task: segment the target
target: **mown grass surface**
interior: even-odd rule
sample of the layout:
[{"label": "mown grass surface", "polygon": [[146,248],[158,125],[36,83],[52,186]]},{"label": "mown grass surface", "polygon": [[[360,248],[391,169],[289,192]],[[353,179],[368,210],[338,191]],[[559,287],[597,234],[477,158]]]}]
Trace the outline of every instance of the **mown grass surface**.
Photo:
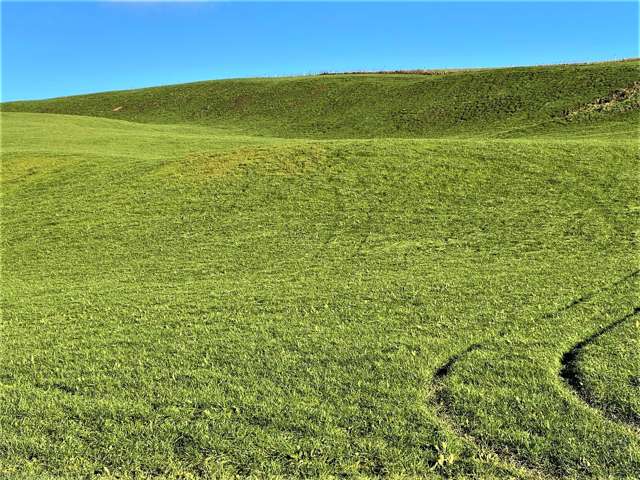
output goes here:
[{"label": "mown grass surface", "polygon": [[636,478],[640,468],[640,439],[636,425],[640,371],[637,343],[639,199],[635,110],[557,124],[522,124],[500,139],[489,122],[486,135],[470,138],[394,139],[330,139],[257,137],[210,126],[141,124],[100,118],[28,113],[2,113],[2,338],[0,370],[0,476],[10,478],[216,478],[220,477],[569,478]]}]

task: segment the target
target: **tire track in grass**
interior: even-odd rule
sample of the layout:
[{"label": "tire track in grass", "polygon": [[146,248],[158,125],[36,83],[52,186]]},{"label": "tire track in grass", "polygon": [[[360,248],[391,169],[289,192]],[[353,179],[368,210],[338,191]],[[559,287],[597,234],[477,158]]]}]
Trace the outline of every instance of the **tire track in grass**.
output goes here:
[{"label": "tire track in grass", "polygon": [[[561,356],[559,375],[581,400],[591,408],[598,411],[611,420],[618,423],[625,423],[636,431],[640,426],[640,419],[632,418],[623,420],[597,405],[589,399],[589,392],[585,389],[579,372],[578,363],[580,355],[585,348],[596,341],[601,337],[621,325],[629,319],[640,313],[640,307],[634,306],[633,311],[610,323],[577,343]],[[586,294],[574,300],[561,309],[543,316],[544,319],[552,318],[583,303],[606,291],[640,276],[640,270],[634,270],[603,289]]]},{"label": "tire track in grass", "polygon": [[637,432],[640,428],[640,418],[632,416],[622,417],[613,415],[607,410],[596,405],[591,399],[588,391],[584,386],[581,376],[578,363],[584,349],[589,345],[595,342],[601,337],[640,313],[640,307],[636,306],[632,312],[613,322],[576,344],[568,351],[563,354],[561,362],[560,376],[566,383],[570,387],[575,391],[576,395],[591,407],[600,411],[606,416],[613,421],[626,423]]},{"label": "tire track in grass", "polygon": [[[522,478],[534,480],[547,480],[551,478],[544,473],[520,461],[512,455],[501,452],[481,444],[477,438],[465,431],[454,422],[448,408],[443,394],[444,390],[444,380],[451,372],[455,365],[470,353],[482,348],[484,344],[476,342],[472,344],[450,357],[444,364],[437,368],[433,376],[433,384],[435,388],[434,401],[435,413],[445,428],[460,438],[473,451],[478,452],[485,457],[493,457],[506,472],[516,478]],[[490,460],[482,460],[486,463]]]},{"label": "tire track in grass", "polygon": [[540,318],[543,320],[555,317],[567,311],[584,303],[606,291],[614,288],[640,275],[640,269],[631,272],[605,287],[599,290],[593,291],[583,295],[573,300],[563,307],[554,311],[546,313]]},{"label": "tire track in grass", "polygon": [[[517,359],[509,359],[515,354],[512,346],[506,349],[513,354],[505,356],[498,340],[495,348],[491,349],[490,340],[472,344],[450,358],[434,372],[433,379],[436,411],[440,414],[445,424],[449,424],[461,437],[482,451],[481,440],[482,427],[477,426],[480,418],[475,414],[483,405],[485,410],[492,411],[492,402],[497,401],[492,399],[475,406],[471,403],[471,408],[463,401],[456,412],[456,395],[454,385],[446,385],[459,363],[469,361],[468,357],[479,351],[487,351],[477,360],[487,362],[487,367],[499,370],[497,378],[500,383],[496,385],[485,382],[475,386],[481,400],[483,390],[485,395],[492,389],[503,390],[502,394],[505,398],[499,398],[496,406],[509,409],[510,405],[505,403],[512,395],[517,399],[515,388],[518,386],[518,366]],[[526,455],[518,457],[518,452],[523,450],[518,445],[517,436],[515,443],[508,436],[494,435],[492,439],[490,434],[482,444],[489,444],[489,448],[508,465],[514,465],[527,472],[533,477],[545,478],[547,474],[564,476],[577,474],[591,477],[593,473],[591,464],[568,466],[556,465],[556,459],[562,459],[554,452],[549,452],[549,458],[543,457],[544,461],[539,465],[540,460],[530,459]],[[579,382],[578,377],[572,369],[578,357],[578,353],[587,345],[640,312],[640,307],[635,306],[632,312],[612,322],[576,344],[567,352],[561,355],[560,370],[557,378],[566,380],[557,382],[550,379],[549,384],[530,386],[531,393],[540,395],[540,386],[546,389],[560,382],[562,389],[575,398],[573,379]],[[580,403],[587,411],[582,410],[561,395],[551,395],[552,402],[560,409],[570,415],[577,415],[584,418],[586,425],[591,425],[589,411],[596,413],[605,422],[611,422],[612,429],[623,435],[633,435],[638,430],[629,429],[628,425],[606,415],[604,411],[589,403],[579,394]],[[634,279],[640,275],[640,270],[635,270],[603,288],[583,295],[557,310],[541,315],[539,321],[556,319],[560,316]],[[527,426],[539,419],[540,411],[526,410],[526,403],[523,412],[518,412],[522,418],[514,418],[511,425],[504,423],[506,419],[493,416],[496,421],[503,422],[503,428],[514,428],[515,432],[527,433]],[[452,418],[467,415],[476,416],[476,427],[455,426]],[[535,348],[535,337],[522,346],[528,349]],[[463,390],[469,386],[469,381],[465,382],[465,371],[461,370]],[[575,440],[591,438],[577,431],[571,435],[578,435]],[[598,423],[593,428],[603,427],[609,429],[608,424]],[[601,442],[603,447],[608,444],[610,438],[604,438]],[[544,365],[538,365],[541,375],[544,371]],[[504,395],[504,391],[513,390],[513,394]],[[553,429],[545,434],[553,438]],[[530,356],[530,361],[535,364],[535,356]],[[515,368],[510,376],[508,368]],[[628,433],[622,434],[619,427]],[[519,423],[524,419],[528,423]],[[526,353],[520,356],[527,357]]]},{"label": "tire track in grass", "polygon": [[473,343],[460,352],[456,354],[449,358],[447,362],[437,369],[434,375],[435,380],[439,380],[449,374],[455,363],[457,363],[461,358],[465,356],[469,353],[477,349],[481,348],[481,343]]}]

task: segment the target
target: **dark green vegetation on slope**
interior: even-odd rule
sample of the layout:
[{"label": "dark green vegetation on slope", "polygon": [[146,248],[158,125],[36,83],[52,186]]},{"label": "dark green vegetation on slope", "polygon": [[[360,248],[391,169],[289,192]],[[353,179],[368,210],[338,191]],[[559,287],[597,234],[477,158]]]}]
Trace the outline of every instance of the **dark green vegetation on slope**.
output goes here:
[{"label": "dark green vegetation on slope", "polygon": [[594,100],[628,87],[638,80],[638,61],[629,61],[591,65],[553,66],[458,72],[435,76],[404,74],[382,74],[227,80],[67,97],[49,100],[3,104],[3,111],[15,111],[88,115],[141,122],[170,124],[187,123],[232,128],[246,133],[287,137],[349,138],[354,137],[415,137],[483,134],[506,135],[521,134],[521,129],[543,123],[562,123]]},{"label": "dark green vegetation on slope", "polygon": [[[593,95],[574,102],[590,115],[548,124],[504,116],[513,138],[493,138],[495,124],[477,122],[475,138],[463,125],[448,138],[286,139],[265,136],[269,129],[242,116],[227,130],[210,126],[142,124],[91,117],[25,113],[2,113],[2,316],[0,360],[0,478],[189,478],[267,476],[442,478],[636,478],[640,468],[640,437],[637,423],[640,392],[640,357],[638,341],[640,207],[636,108],[594,111],[588,107],[640,78],[611,76],[612,64],[592,67]],[[82,100],[75,98],[77,111],[93,108]],[[347,136],[355,136],[366,124],[354,124]],[[46,103],[10,105],[28,110]],[[522,80],[520,90],[539,91]],[[237,130],[253,131],[263,136],[240,135]],[[361,130],[369,138],[379,131]]]}]

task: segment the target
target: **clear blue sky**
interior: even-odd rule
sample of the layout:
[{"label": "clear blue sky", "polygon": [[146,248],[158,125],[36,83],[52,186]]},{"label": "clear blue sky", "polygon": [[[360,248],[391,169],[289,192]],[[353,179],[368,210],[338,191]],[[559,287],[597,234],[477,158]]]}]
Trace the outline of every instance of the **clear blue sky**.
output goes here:
[{"label": "clear blue sky", "polygon": [[617,3],[519,3],[513,2],[491,3],[338,3],[225,3],[73,2],[47,3],[2,1],[2,100],[39,98],[218,78],[302,74],[329,71],[496,66],[588,61],[638,56],[638,6],[637,2]]}]

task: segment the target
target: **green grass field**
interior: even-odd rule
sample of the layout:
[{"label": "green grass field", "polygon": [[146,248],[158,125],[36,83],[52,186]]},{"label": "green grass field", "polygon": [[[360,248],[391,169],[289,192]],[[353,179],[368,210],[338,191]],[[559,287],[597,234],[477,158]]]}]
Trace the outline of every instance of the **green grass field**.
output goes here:
[{"label": "green grass field", "polygon": [[0,479],[149,478],[409,478],[635,479],[640,478],[640,219],[638,125],[640,118],[639,62],[455,72],[442,75],[355,75],[223,81],[2,105],[2,316],[0,351]]}]

